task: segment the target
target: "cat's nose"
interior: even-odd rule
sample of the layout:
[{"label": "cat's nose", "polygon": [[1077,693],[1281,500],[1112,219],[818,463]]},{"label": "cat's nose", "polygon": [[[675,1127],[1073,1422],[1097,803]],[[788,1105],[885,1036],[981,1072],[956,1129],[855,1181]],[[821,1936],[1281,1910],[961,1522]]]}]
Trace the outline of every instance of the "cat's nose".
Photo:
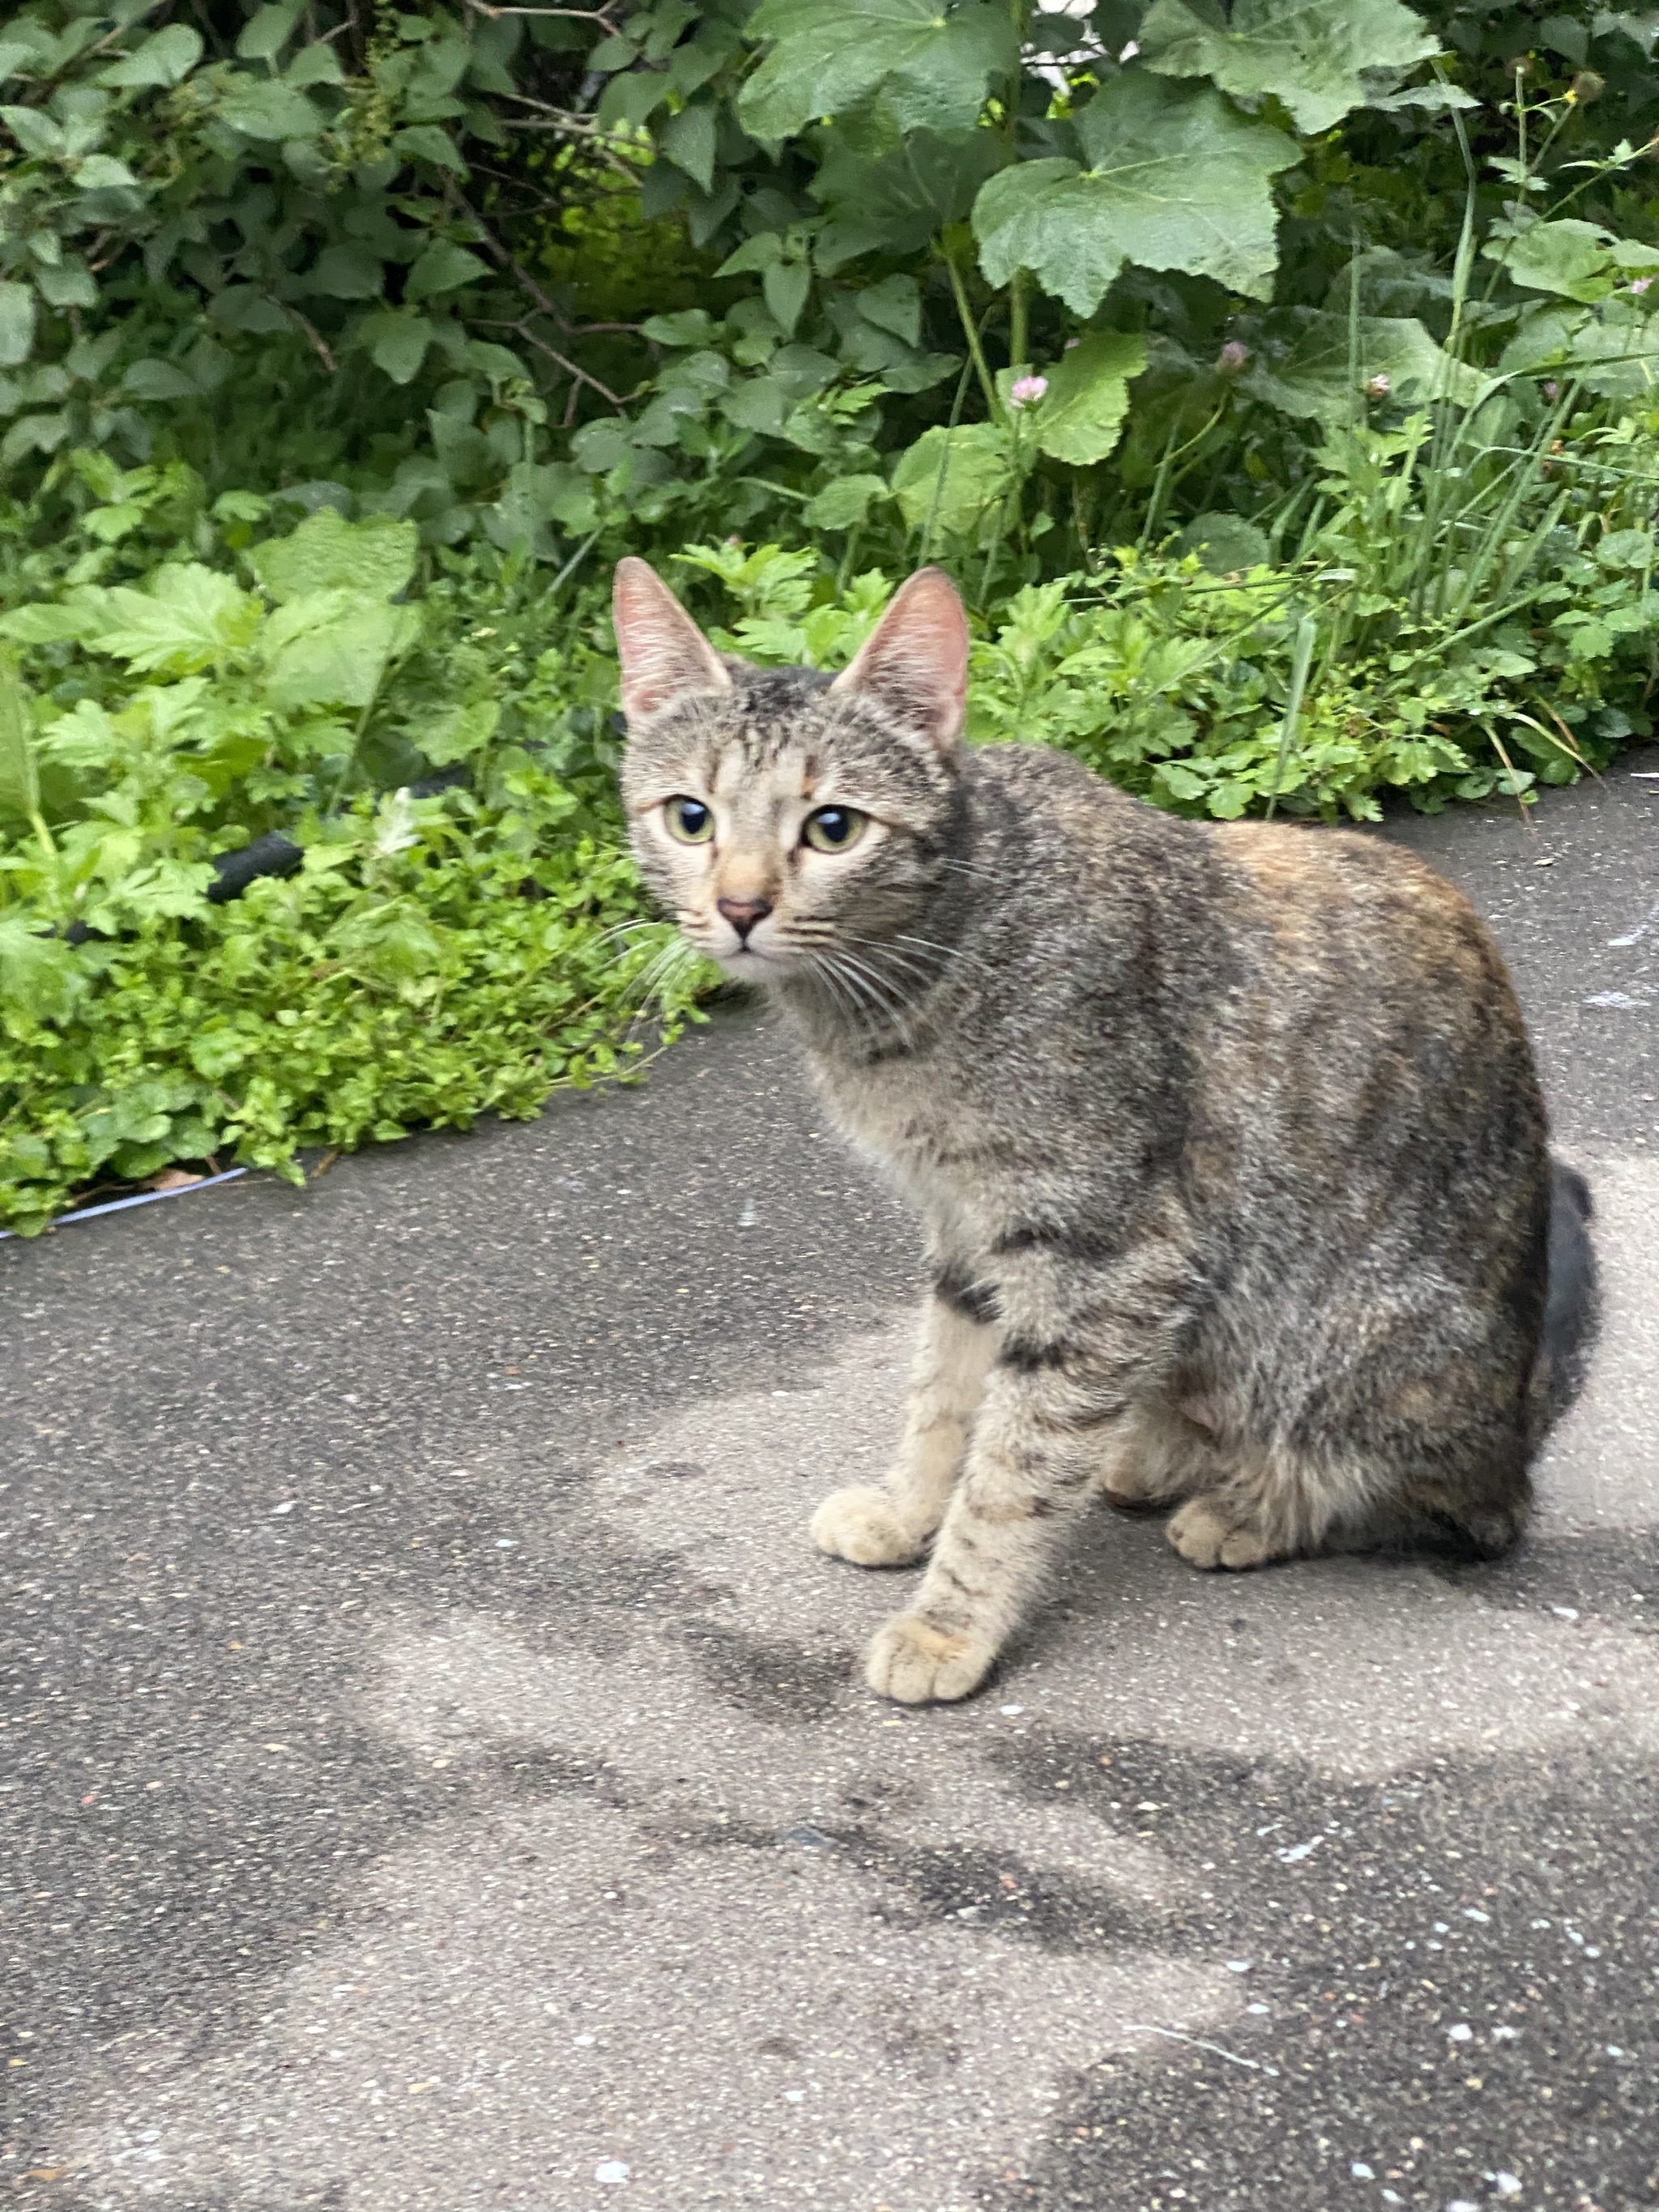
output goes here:
[{"label": "cat's nose", "polygon": [[733,927],[742,943],[746,943],[750,932],[773,911],[772,902],[760,898],[739,898],[722,896],[716,900],[717,910]]}]

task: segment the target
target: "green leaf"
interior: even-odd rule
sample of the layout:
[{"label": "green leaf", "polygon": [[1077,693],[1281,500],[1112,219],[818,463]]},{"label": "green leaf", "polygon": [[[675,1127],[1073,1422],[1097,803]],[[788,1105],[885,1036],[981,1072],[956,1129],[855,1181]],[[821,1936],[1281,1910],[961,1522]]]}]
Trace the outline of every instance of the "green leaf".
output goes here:
[{"label": "green leaf", "polygon": [[1393,398],[1449,398],[1465,406],[1476,404],[1486,388],[1482,374],[1444,353],[1418,319],[1360,317],[1353,326],[1346,314],[1305,308],[1282,308],[1261,319],[1252,336],[1252,361],[1240,381],[1243,389],[1285,413],[1339,425],[1359,413],[1364,386],[1384,375]]},{"label": "green leaf", "polygon": [[433,333],[431,325],[421,316],[400,310],[391,310],[366,316],[357,332],[361,342],[368,345],[375,364],[398,385],[409,384],[419,371]]},{"label": "green leaf", "polygon": [[787,337],[793,335],[811,290],[811,271],[805,264],[799,262],[777,262],[765,270],[763,278],[763,292],[768,309]]},{"label": "green leaf", "polygon": [[308,139],[320,133],[327,121],[321,109],[301,92],[276,79],[262,79],[249,76],[233,78],[218,109],[220,119],[232,130],[255,140],[273,142]]},{"label": "green leaf", "polygon": [[1486,256],[1499,262],[1512,281],[1525,289],[1551,293],[1589,304],[1606,297],[1632,274],[1659,272],[1659,248],[1622,240],[1598,224],[1575,219],[1534,222],[1511,238],[1493,240],[1482,249]]},{"label": "green leaf", "polygon": [[0,283],[0,367],[9,368],[22,365],[28,358],[33,346],[36,313],[35,296],[30,286],[12,281]]},{"label": "green leaf", "polygon": [[488,263],[462,246],[449,241],[436,240],[420,255],[405,279],[404,297],[414,302],[477,282],[490,273]]},{"label": "green leaf", "polygon": [[985,276],[1000,288],[1023,265],[1080,316],[1091,316],[1126,263],[1204,275],[1253,297],[1268,297],[1276,258],[1276,217],[1269,180],[1300,157],[1295,142],[1269,125],[1243,118],[1208,85],[1184,85],[1131,69],[1103,86],[1077,124],[1089,167],[1053,159],[1025,161],[992,178],[981,191],[972,216]]},{"label": "green leaf", "polygon": [[179,398],[199,398],[201,395],[193,380],[174,364],[155,360],[134,362],[123,375],[121,390],[134,398],[153,402]]},{"label": "green leaf", "polygon": [[1128,404],[1127,380],[1140,374],[1146,366],[1146,343],[1139,335],[1103,332],[1089,336],[1063,355],[1048,377],[1048,392],[1035,413],[1038,447],[1047,455],[1073,466],[1086,466],[1104,459],[1117,444]]},{"label": "green leaf", "polygon": [[908,528],[924,528],[932,516],[937,528],[952,535],[969,535],[985,509],[1006,494],[1012,479],[1012,467],[1006,434],[992,423],[931,428],[900,456],[892,475],[892,489]]},{"label": "green leaf", "polygon": [[705,193],[713,190],[719,112],[714,105],[704,103],[686,107],[672,118],[659,134],[658,142],[664,155],[690,177]]},{"label": "green leaf", "polygon": [[898,273],[859,292],[856,300],[858,312],[866,321],[901,338],[908,346],[915,347],[920,341],[921,307],[920,290],[914,276]]},{"label": "green leaf", "polygon": [[63,128],[44,112],[22,106],[0,106],[0,120],[3,120],[27,154],[42,158],[61,157],[66,153],[66,140]]},{"label": "green leaf", "polygon": [[412,726],[408,733],[428,762],[438,767],[447,766],[482,750],[494,735],[501,715],[500,703],[493,700],[477,700],[444,707],[428,719]]},{"label": "green leaf", "polygon": [[39,778],[32,737],[33,720],[29,707],[30,696],[12,667],[0,666],[0,807],[25,817],[38,812],[40,805]]},{"label": "green leaf", "polygon": [[769,377],[762,375],[742,380],[721,396],[720,407],[727,420],[741,428],[769,435],[781,435],[790,401],[781,386]]},{"label": "green leaf", "polygon": [[283,80],[290,88],[300,88],[316,84],[339,85],[346,81],[334,46],[319,40],[301,49],[283,73]]},{"label": "green leaf", "polygon": [[1222,90],[1244,100],[1277,94],[1304,133],[1322,133],[1368,97],[1361,72],[1405,70],[1437,53],[1440,43],[1418,15],[1395,0],[1235,0],[1230,21],[1217,0],[1157,0],[1138,33],[1143,62],[1152,70],[1171,77],[1210,77]]},{"label": "green leaf", "polygon": [[1246,570],[1268,562],[1271,549],[1266,532],[1245,519],[1225,512],[1201,514],[1187,525],[1176,544],[1180,553],[1196,552],[1206,571],[1225,574]]},{"label": "green leaf", "polygon": [[417,125],[398,131],[392,141],[393,150],[404,161],[421,160],[464,176],[468,173],[466,164],[447,132],[434,124]]},{"label": "green leaf", "polygon": [[99,294],[95,280],[82,264],[76,260],[54,267],[37,269],[34,280],[40,296],[52,307],[88,307],[97,305]]},{"label": "green leaf", "polygon": [[831,137],[822,165],[809,189],[829,209],[830,220],[814,242],[817,264],[826,275],[867,252],[904,255],[921,250],[945,228],[967,219],[981,187],[1010,157],[1000,135],[983,129],[947,135],[922,131],[909,136],[902,148],[872,162],[839,136]]},{"label": "green leaf", "polygon": [[385,600],[406,588],[415,574],[419,535],[415,523],[380,514],[358,523],[347,522],[331,507],[305,519],[287,538],[265,541],[252,556],[252,568],[266,593],[280,604],[319,592],[343,592],[368,600]]},{"label": "green leaf", "polygon": [[325,248],[308,276],[308,289],[331,297],[344,299],[363,299],[379,297],[384,288],[384,266],[380,259],[362,245],[341,244]]},{"label": "green leaf", "polygon": [[707,310],[696,308],[649,318],[641,326],[642,335],[649,340],[672,349],[706,346],[714,334],[714,323]]},{"label": "green leaf", "polygon": [[880,477],[868,474],[856,474],[836,478],[811,500],[802,510],[803,519],[811,528],[845,531],[863,526],[872,503],[889,496],[889,487]]},{"label": "green leaf", "polygon": [[739,120],[753,136],[775,141],[792,137],[817,118],[845,113],[879,88],[902,130],[968,128],[977,120],[991,80],[1012,75],[1018,67],[1018,43],[1006,9],[971,0],[946,14],[936,0],[764,0],[745,26],[748,36],[777,42],[744,86],[737,103]]},{"label": "green leaf", "polygon": [[32,1018],[50,1018],[64,1012],[84,986],[74,951],[61,939],[40,934],[40,923],[27,916],[13,913],[0,916],[0,997]]},{"label": "green leaf", "polygon": [[251,644],[261,618],[258,602],[227,577],[197,563],[162,568],[145,592],[118,586],[104,594],[104,621],[85,641],[97,650],[123,659],[138,672],[193,673]]},{"label": "green leaf", "polygon": [[133,53],[112,63],[98,74],[96,83],[109,88],[172,87],[178,84],[196,67],[204,49],[201,33],[188,25],[171,24],[145,40]]},{"label": "green leaf", "polygon": [[138,179],[125,164],[110,156],[94,153],[78,162],[75,169],[75,179],[77,188],[88,191],[137,188]]},{"label": "green leaf", "polygon": [[275,0],[275,3],[259,8],[243,27],[236,41],[235,52],[240,59],[266,60],[275,58],[290,37],[306,0]]},{"label": "green leaf", "polygon": [[338,591],[322,591],[294,598],[272,618],[266,643],[271,652],[265,688],[273,704],[285,708],[327,704],[363,708],[374,701],[391,657],[409,648],[418,631],[418,617],[411,608],[372,604]]}]

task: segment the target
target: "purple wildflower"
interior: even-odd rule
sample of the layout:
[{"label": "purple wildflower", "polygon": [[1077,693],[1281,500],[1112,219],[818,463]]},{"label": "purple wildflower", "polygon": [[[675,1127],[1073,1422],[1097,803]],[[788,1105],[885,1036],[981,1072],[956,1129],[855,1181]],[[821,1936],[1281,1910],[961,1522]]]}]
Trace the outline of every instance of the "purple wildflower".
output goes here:
[{"label": "purple wildflower", "polygon": [[1232,339],[1224,344],[1216,360],[1215,369],[1218,374],[1231,376],[1240,374],[1248,364],[1250,358],[1249,349],[1241,340]]},{"label": "purple wildflower", "polygon": [[1391,380],[1386,373],[1378,373],[1367,380],[1364,387],[1366,397],[1379,400],[1387,397],[1391,389]]},{"label": "purple wildflower", "polygon": [[1048,379],[1040,375],[1025,375],[1015,380],[1010,391],[1010,404],[1018,410],[1035,406],[1044,398],[1048,388]]}]

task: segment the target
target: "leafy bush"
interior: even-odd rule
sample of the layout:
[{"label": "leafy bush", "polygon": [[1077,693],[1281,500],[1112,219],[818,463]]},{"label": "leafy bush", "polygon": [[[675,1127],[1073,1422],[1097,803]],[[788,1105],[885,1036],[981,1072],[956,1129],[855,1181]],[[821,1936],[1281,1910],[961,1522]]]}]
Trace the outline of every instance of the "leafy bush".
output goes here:
[{"label": "leafy bush", "polygon": [[[640,1054],[647,1006],[672,1029],[701,980],[664,927],[640,922],[636,878],[622,848],[609,726],[615,668],[582,630],[563,634],[546,603],[520,603],[507,563],[465,568],[415,605],[396,603],[414,565],[415,529],[398,521],[348,525],[328,511],[244,550],[246,583],[198,561],[161,564],[143,586],[76,584],[0,618],[15,662],[0,699],[0,811],[15,830],[0,863],[0,1214],[33,1230],[88,1182],[144,1179],[170,1162],[222,1153],[294,1174],[296,1148],[395,1136],[414,1123],[468,1123],[480,1113],[533,1114],[551,1088],[622,1071]],[[304,848],[297,874],[256,880],[238,901],[215,902],[215,859],[280,821]],[[466,780],[375,796],[370,767]]]},{"label": "leafy bush", "polygon": [[[1537,0],[1108,0],[1061,16],[1021,0],[869,0],[853,37],[838,0],[676,0],[518,13],[430,0],[378,15],[320,0],[22,0],[0,33],[0,1212],[33,1229],[76,1189],[219,1154],[295,1170],[296,1149],[534,1107],[550,1085],[612,1072],[692,1006],[703,976],[639,910],[615,805],[604,570],[623,551],[656,557],[731,645],[763,660],[844,661],[901,574],[926,557],[951,568],[975,614],[975,736],[1061,743],[1161,805],[1224,818],[1251,809],[1367,817],[1392,787],[1426,807],[1571,779],[1650,725],[1659,224],[1649,182],[1659,133],[1658,21],[1617,9],[1581,20]],[[305,848],[303,866],[228,900],[218,860],[272,834]]]}]

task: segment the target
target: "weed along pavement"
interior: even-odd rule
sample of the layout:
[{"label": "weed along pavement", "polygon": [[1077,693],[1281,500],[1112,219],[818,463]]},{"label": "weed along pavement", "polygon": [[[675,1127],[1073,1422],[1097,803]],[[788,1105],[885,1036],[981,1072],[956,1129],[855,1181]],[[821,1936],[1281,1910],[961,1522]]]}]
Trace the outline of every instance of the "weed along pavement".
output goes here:
[{"label": "weed along pavement", "polygon": [[263,1176],[3,1248],[7,1310],[6,2180],[16,2202],[82,2212],[155,2202],[194,2212],[817,2206],[831,2212],[1508,2205],[1620,2212],[1659,2202],[1659,755],[1540,804],[1390,825],[1465,885],[1498,930],[1535,1029],[1562,1149],[1593,1181],[1608,1314],[1592,1386],[1543,1459],[1533,1534],[1496,1566],[1329,1560],[1232,1578],[1194,1575],[1149,1524],[1097,1512],[1056,1596],[981,1698],[959,1709],[898,1710],[864,1692],[854,1655],[905,1585],[815,1555],[805,1522],[826,1490],[878,1473],[896,1431],[918,1261],[908,1223],[819,1125],[781,1036],[755,1012],[725,1013],[670,1054],[641,1090],[558,1101],[542,1121],[366,1152],[301,1193]]}]

